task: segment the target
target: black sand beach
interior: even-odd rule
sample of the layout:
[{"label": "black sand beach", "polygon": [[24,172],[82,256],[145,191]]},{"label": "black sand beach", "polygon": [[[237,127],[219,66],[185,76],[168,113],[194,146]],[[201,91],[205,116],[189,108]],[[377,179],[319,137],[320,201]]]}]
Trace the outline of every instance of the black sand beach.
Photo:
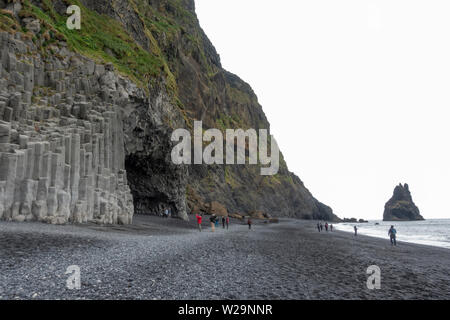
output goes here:
[{"label": "black sand beach", "polygon": [[[401,243],[392,249],[388,240],[359,236],[355,239],[352,234],[342,232],[318,233],[313,222],[294,220],[281,220],[279,224],[256,223],[250,232],[246,226],[234,220],[229,231],[219,228],[214,234],[207,229],[200,233],[196,230],[195,222],[144,216],[137,216],[132,226],[103,226],[93,225],[71,226],[56,226],[37,223],[18,223],[0,222],[0,299],[450,299],[450,250],[426,246]],[[366,286],[366,268],[372,264],[381,267],[381,290],[369,290]],[[77,264],[81,270],[81,290],[66,289],[66,267]]]}]

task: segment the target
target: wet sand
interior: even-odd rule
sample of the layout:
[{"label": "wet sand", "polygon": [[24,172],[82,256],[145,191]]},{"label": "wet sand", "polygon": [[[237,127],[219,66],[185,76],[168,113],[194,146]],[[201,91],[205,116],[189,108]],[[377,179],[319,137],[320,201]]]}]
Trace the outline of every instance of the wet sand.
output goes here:
[{"label": "wet sand", "polygon": [[[247,226],[233,220],[229,230],[223,230],[221,226],[213,234],[209,229],[207,216],[204,220],[204,232],[198,233],[193,217],[190,222],[137,215],[132,226],[102,226],[94,225],[72,226],[55,226],[38,223],[22,223],[0,222],[0,299],[450,299],[450,250],[399,242],[398,247],[391,247],[389,240],[360,236],[355,238],[352,234],[338,231],[318,233],[314,222],[285,219],[278,224],[256,223],[250,232]],[[66,267],[77,264],[81,270],[81,290],[66,289]],[[381,268],[381,290],[368,290],[366,268],[375,264]]]}]

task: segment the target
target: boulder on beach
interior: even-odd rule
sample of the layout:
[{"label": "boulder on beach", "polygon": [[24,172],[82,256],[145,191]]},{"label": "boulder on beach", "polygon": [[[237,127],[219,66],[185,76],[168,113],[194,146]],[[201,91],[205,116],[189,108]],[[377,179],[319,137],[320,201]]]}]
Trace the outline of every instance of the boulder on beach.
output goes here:
[{"label": "boulder on beach", "polygon": [[395,187],[393,197],[386,203],[383,217],[383,221],[410,221],[425,220],[420,214],[418,207],[414,204],[409,188],[408,184],[400,184]]},{"label": "boulder on beach", "polygon": [[271,218],[270,215],[264,212],[260,211],[252,211],[248,213],[249,216],[256,219],[260,219],[262,220]]},{"label": "boulder on beach", "polygon": [[219,202],[215,201],[213,201],[209,203],[208,208],[208,212],[212,214],[214,214],[218,216],[227,216],[228,214],[227,208]]},{"label": "boulder on beach", "polygon": [[237,213],[231,213],[230,212],[229,217],[237,219],[241,219],[242,220],[244,216],[243,214]]},{"label": "boulder on beach", "polygon": [[359,219],[359,220],[356,218],[345,218],[344,217],[343,222],[348,223],[368,223],[368,221],[363,219]]}]

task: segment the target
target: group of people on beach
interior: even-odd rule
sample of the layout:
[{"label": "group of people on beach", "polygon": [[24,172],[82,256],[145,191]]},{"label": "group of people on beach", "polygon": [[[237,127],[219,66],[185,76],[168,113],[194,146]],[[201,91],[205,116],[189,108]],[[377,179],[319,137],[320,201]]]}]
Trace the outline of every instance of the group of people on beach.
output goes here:
[{"label": "group of people on beach", "polygon": [[[210,218],[211,226],[211,231],[214,232],[216,227],[217,227],[218,229],[219,225],[220,218],[218,217],[214,214],[212,214]],[[229,227],[230,220],[228,214],[226,217],[224,216],[221,217],[222,225],[223,229],[228,229]],[[201,224],[198,225],[201,226]]]},{"label": "group of people on beach", "polygon": [[[222,216],[221,219],[213,213],[210,218],[211,227],[211,231],[214,232],[216,227],[217,229],[221,220],[223,229],[228,229],[230,222],[230,216]],[[397,231],[392,224],[388,231],[388,235],[392,246],[396,246],[397,245],[396,241],[396,237]],[[330,231],[331,233],[333,230],[333,224],[328,224],[328,222],[323,223],[318,221],[317,226],[318,232],[322,232],[324,228],[326,232]],[[196,217],[199,231],[202,232],[202,226],[203,214],[198,214],[197,212]],[[171,215],[171,208],[166,208],[163,213],[163,217],[169,218]],[[247,220],[248,225],[250,231],[251,230],[252,222],[250,216]],[[356,237],[358,234],[358,229],[356,225],[354,227],[354,236]]]},{"label": "group of people on beach", "polygon": [[[212,232],[216,231],[214,230],[219,227],[220,220],[221,220],[223,229],[229,229],[230,222],[230,218],[227,214],[227,216],[222,216],[221,219],[214,214],[212,214],[210,218],[211,228],[211,232]],[[203,216],[202,214],[196,214],[196,216],[199,232],[203,231],[202,230],[202,226]],[[250,231],[252,225],[252,221],[249,217],[247,221],[247,223]]]},{"label": "group of people on beach", "polygon": [[[388,231],[388,235],[390,239],[391,245],[391,246],[395,246],[397,245],[396,241],[396,237],[397,231],[392,224],[390,228]],[[354,236],[357,236],[358,229],[356,225],[354,227]]]},{"label": "group of people on beach", "polygon": [[[388,236],[390,237],[390,241],[392,246],[396,246],[397,245],[396,241],[396,237],[397,231],[392,224],[388,232]],[[333,231],[333,226],[332,224],[328,225],[327,221],[324,225],[320,222],[317,223],[317,228],[319,232],[323,231],[323,227],[328,233],[328,229],[330,229],[330,231]],[[356,225],[354,227],[354,236],[356,237],[358,233],[358,229]]]},{"label": "group of people on beach", "polygon": [[[396,246],[396,236],[397,232],[393,225],[391,225],[390,229],[388,231],[388,236],[390,237],[390,241],[392,246]],[[356,225],[354,227],[354,236],[357,236],[357,233],[358,229]]]},{"label": "group of people on beach", "polygon": [[328,232],[330,229],[331,233],[333,230],[333,226],[331,223],[329,226],[328,222],[325,222],[325,224],[322,224],[322,222],[318,222],[317,225],[318,232],[322,232],[325,227],[325,231]]},{"label": "group of people on beach", "polygon": [[[211,231],[214,232],[216,227],[218,227],[220,219],[214,214],[212,214],[210,218],[211,227]],[[226,216],[222,216],[221,221],[222,219],[222,223],[223,229],[229,229],[230,219],[228,215]],[[198,224],[199,232],[203,231],[202,230],[202,225],[203,215],[201,214],[196,214],[197,224]]]}]

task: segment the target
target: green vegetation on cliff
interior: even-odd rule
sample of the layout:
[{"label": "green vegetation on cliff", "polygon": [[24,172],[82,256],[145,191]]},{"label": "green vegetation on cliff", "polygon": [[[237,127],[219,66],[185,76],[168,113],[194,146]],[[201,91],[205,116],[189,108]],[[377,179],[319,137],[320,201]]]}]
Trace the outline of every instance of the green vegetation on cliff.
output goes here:
[{"label": "green vegetation on cliff", "polygon": [[[223,69],[218,54],[201,27],[195,13],[194,0],[41,0],[21,0],[22,7],[18,15],[21,19],[28,17],[39,19],[41,30],[36,35],[26,29],[23,23],[10,12],[0,10],[0,29],[12,32],[23,32],[43,48],[43,54],[52,54],[52,46],[66,43],[68,48],[102,63],[112,63],[116,69],[150,94],[159,93],[151,90],[163,84],[172,101],[186,122],[187,128],[192,129],[192,120],[202,120],[204,129],[212,128],[227,129],[270,129],[270,125],[251,87],[237,76]],[[286,163],[280,153],[280,170],[276,176],[261,177],[259,166],[242,165],[234,166],[190,166],[187,184],[205,201],[219,201],[232,212],[264,211],[274,215],[284,215],[301,217],[334,219],[331,209],[318,202],[304,186],[300,179],[288,171]],[[66,8],[73,4],[81,8],[81,30],[69,30],[66,26],[67,17]],[[168,118],[163,124],[172,128],[172,121]]]},{"label": "green vegetation on cliff", "polygon": [[[138,44],[118,21],[104,14],[100,14],[84,6],[81,1],[76,0],[64,1],[67,6],[74,4],[81,8],[81,30],[69,30],[66,26],[68,15],[59,13],[55,10],[53,1],[43,0],[39,7],[28,0],[24,0],[22,9],[19,14],[20,17],[33,17],[41,20],[41,32],[35,36],[43,41],[43,47],[61,41],[66,41],[70,49],[101,62],[114,64],[117,70],[130,78],[140,86],[144,88],[154,79],[163,76],[167,79],[167,87],[172,94],[176,95],[176,83],[160,50],[151,32],[147,33],[152,44],[151,51],[146,50]],[[9,22],[7,19],[2,19],[2,25]]]}]

